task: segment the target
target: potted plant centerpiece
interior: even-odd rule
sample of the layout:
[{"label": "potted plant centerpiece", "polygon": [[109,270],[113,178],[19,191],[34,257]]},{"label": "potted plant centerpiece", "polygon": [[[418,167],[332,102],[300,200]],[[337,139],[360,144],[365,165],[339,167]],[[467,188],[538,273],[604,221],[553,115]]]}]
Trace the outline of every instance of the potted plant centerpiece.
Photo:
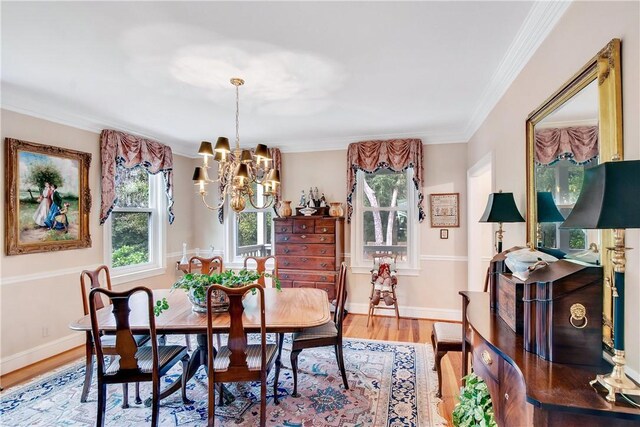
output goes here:
[{"label": "potted plant centerpiece", "polygon": [[[229,270],[219,273],[208,274],[196,273],[189,273],[180,278],[172,287],[172,289],[182,289],[186,291],[194,312],[203,313],[207,313],[206,295],[208,287],[214,284],[220,285],[231,288],[239,288],[255,282],[261,277],[268,277],[272,279],[276,288],[280,290],[281,288],[279,279],[275,276],[267,273],[260,273],[244,269],[237,272]],[[223,291],[215,290],[212,294],[212,310],[215,312],[223,312],[228,310],[229,306],[229,300],[227,296]]]}]

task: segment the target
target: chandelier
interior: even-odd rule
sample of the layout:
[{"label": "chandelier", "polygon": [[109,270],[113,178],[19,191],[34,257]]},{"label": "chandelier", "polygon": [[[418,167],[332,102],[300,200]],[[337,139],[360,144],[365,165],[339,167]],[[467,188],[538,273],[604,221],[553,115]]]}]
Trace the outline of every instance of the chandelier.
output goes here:
[{"label": "chandelier", "polygon": [[[219,136],[214,149],[210,142],[203,140],[197,153],[203,156],[203,165],[195,168],[193,180],[199,187],[199,193],[205,206],[211,210],[217,210],[223,207],[227,198],[230,197],[230,206],[237,214],[245,209],[247,200],[255,209],[264,209],[272,206],[275,200],[276,190],[280,182],[279,171],[272,166],[272,158],[266,145],[258,144],[252,154],[250,150],[240,148],[239,129],[239,86],[244,85],[244,80],[239,78],[233,78],[229,81],[236,87],[236,130],[235,149],[231,151],[228,138]],[[221,192],[218,204],[214,206],[209,205],[206,200],[207,193],[206,189],[207,183],[220,183]],[[217,162],[217,178],[213,180],[209,179],[209,156]],[[259,195],[252,189],[254,183],[262,188],[262,201],[258,202]]]}]

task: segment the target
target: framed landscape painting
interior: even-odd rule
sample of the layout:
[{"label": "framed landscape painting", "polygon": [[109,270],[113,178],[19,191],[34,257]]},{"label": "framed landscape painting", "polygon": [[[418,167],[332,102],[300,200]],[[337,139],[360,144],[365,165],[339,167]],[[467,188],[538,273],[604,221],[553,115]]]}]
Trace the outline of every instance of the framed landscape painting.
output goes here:
[{"label": "framed landscape painting", "polygon": [[5,193],[6,201],[5,230],[5,247],[7,255],[13,255],[40,252],[44,252],[91,247],[91,241],[89,229],[89,216],[91,205],[91,198],[88,179],[92,154],[14,139],[5,138]]}]

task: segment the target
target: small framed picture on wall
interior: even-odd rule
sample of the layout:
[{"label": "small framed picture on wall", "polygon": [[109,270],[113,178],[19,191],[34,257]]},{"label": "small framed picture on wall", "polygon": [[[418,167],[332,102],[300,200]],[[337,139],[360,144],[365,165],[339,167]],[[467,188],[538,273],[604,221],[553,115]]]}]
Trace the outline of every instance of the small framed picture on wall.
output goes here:
[{"label": "small framed picture on wall", "polygon": [[430,213],[431,227],[435,227],[452,228],[459,227],[459,193],[435,193],[430,195]]},{"label": "small framed picture on wall", "polygon": [[448,229],[441,229],[440,232],[440,239],[448,239],[449,231]]}]

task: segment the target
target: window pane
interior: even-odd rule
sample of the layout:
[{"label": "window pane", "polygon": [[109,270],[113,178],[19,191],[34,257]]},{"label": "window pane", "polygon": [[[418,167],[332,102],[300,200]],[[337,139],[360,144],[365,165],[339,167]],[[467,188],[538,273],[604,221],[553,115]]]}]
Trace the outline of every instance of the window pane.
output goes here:
[{"label": "window pane", "polygon": [[242,212],[239,217],[236,229],[236,256],[268,256],[271,252],[272,210],[268,210],[255,212],[249,211]]},{"label": "window pane", "polygon": [[407,201],[407,187],[406,172],[395,172],[383,169],[372,174],[364,173],[364,184],[363,188],[364,192],[364,206],[369,207],[406,207]]},{"label": "window pane", "polygon": [[149,175],[144,168],[138,167],[131,169],[127,169],[118,165],[116,177],[116,194],[117,198],[116,207],[149,207]]},{"label": "window pane", "polygon": [[112,267],[120,267],[141,264],[149,262],[149,226],[151,218],[151,213],[147,212],[112,212]]},{"label": "window pane", "polygon": [[398,261],[405,261],[407,258],[407,211],[390,211],[374,212],[368,211],[364,213],[363,229],[364,233],[364,259],[370,259],[377,253],[394,253],[398,254]]}]

